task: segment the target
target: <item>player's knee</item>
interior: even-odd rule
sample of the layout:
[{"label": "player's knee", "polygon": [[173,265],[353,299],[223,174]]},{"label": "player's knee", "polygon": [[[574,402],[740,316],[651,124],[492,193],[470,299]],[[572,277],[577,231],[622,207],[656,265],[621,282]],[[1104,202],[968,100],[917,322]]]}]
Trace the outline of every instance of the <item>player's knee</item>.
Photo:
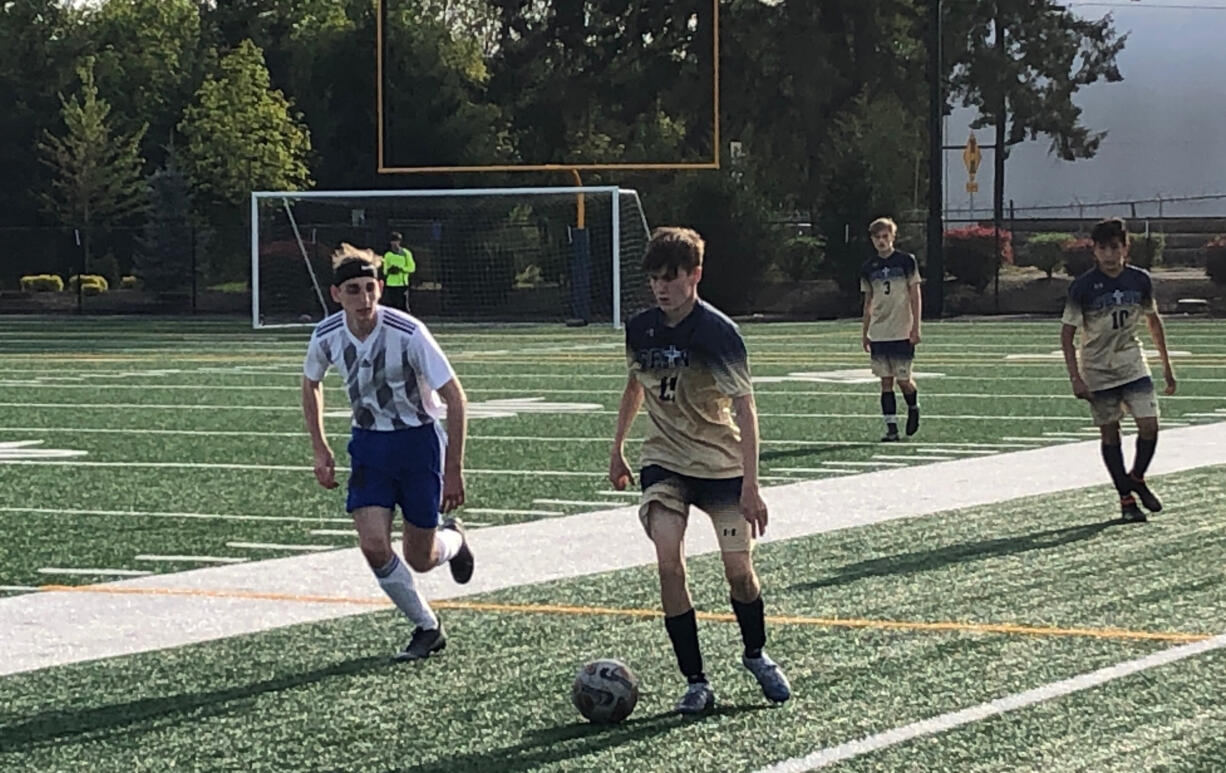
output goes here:
[{"label": "player's knee", "polygon": [[412,570],[419,573],[425,573],[434,568],[437,562],[433,542],[433,534],[429,540],[406,539],[403,548],[406,561]]},{"label": "player's knee", "polygon": [[881,387],[883,392],[893,391],[894,385],[894,377],[881,377]]},{"label": "player's knee", "polygon": [[1157,437],[1159,430],[1159,424],[1157,418],[1145,418],[1137,420],[1138,435],[1147,440],[1151,440]]},{"label": "player's knee", "polygon": [[660,557],[657,562],[658,573],[662,585],[666,586],[679,584],[684,585],[686,582],[686,567],[684,561],[679,558],[667,557]]},{"label": "player's knee", "polygon": [[1116,445],[1120,444],[1120,427],[1118,423],[1113,423],[1100,426],[1100,435],[1102,442],[1108,445]]},{"label": "player's knee", "polygon": [[380,539],[375,536],[361,536],[359,544],[360,549],[369,566],[374,569],[379,569],[385,566],[391,561],[393,554],[389,538]]}]

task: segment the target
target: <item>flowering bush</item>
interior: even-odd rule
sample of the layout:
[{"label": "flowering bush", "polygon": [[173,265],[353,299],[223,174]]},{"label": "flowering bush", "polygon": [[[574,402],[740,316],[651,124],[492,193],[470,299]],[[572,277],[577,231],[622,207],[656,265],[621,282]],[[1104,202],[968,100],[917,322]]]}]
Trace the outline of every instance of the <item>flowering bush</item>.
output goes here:
[{"label": "flowering bush", "polygon": [[[947,230],[945,234],[945,269],[960,281],[982,291],[995,274],[996,268],[995,250],[997,237],[993,228],[975,225],[963,228]],[[1001,264],[1013,264],[1012,233],[1002,228],[999,235],[1000,259]]]},{"label": "flowering bush", "polygon": [[1091,239],[1083,237],[1067,242],[1062,248],[1064,256],[1064,265],[1066,273],[1073,277],[1077,277],[1094,267],[1095,263],[1093,252],[1093,243]]}]

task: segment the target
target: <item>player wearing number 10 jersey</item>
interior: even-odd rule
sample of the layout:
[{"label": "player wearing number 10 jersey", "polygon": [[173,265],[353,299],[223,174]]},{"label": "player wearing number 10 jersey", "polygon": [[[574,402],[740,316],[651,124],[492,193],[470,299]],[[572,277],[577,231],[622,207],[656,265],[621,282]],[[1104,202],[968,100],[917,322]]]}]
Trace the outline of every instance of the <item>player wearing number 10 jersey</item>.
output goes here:
[{"label": "player wearing number 10 jersey", "polygon": [[790,697],[790,687],[780,668],[765,653],[765,623],[761,587],[750,556],[754,537],[766,530],[767,510],[758,488],[758,426],[745,345],[735,323],[697,296],[705,243],[695,231],[679,228],[661,228],[654,231],[643,262],[657,305],[633,318],[625,328],[629,376],[620,406],[610,460],[609,479],[619,490],[634,479],[622,450],[626,436],[640,407],[646,402],[649,423],[642,449],[640,520],[656,550],[666,628],[687,687],[676,707],[681,714],[710,711],[716,700],[703,669],[694,610],[687,583],[683,544],[690,506],[704,510],[714,525],[744,646],[742,664],[754,674],[767,698],[778,703]]},{"label": "player wearing number 10 jersey", "polygon": [[[1103,459],[1120,496],[1122,517],[1127,520],[1143,521],[1147,518],[1138,508],[1133,493],[1151,513],[1163,507],[1143,479],[1155,451],[1158,431],[1158,406],[1150,371],[1135,330],[1144,318],[1163,364],[1166,395],[1175,393],[1176,383],[1167,348],[1163,324],[1156,307],[1151,279],[1147,272],[1127,265],[1128,234],[1123,220],[1115,218],[1098,222],[1091,232],[1096,266],[1072,282],[1062,320],[1061,343],[1074,396],[1089,401],[1094,422],[1100,429]],[[1120,434],[1120,421],[1126,411],[1132,414],[1139,430],[1132,472],[1125,473]],[[1080,335],[1080,350],[1074,349],[1074,335]]]}]

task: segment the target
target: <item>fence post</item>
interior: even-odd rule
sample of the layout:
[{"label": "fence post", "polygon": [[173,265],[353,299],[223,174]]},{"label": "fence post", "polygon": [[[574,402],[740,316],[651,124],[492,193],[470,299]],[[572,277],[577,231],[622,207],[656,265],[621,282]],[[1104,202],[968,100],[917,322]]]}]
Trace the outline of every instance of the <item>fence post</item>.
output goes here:
[{"label": "fence post", "polygon": [[193,222],[189,227],[190,231],[191,249],[190,255],[191,261],[191,309],[194,314],[197,310],[197,261],[196,226]]}]

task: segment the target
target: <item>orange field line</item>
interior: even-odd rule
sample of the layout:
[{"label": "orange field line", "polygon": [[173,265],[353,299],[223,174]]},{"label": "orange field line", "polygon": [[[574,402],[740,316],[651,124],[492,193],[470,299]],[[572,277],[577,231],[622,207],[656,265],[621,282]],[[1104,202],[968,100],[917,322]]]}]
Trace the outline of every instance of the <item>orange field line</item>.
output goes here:
[{"label": "orange field line", "polygon": [[[1174,642],[1194,642],[1211,638],[1212,634],[1166,631],[1143,631],[1109,628],[1071,628],[1001,623],[907,621],[789,616],[767,616],[766,620],[775,625],[801,625],[817,627],[1016,635]],[[382,607],[390,607],[391,603],[383,599],[307,595],[224,590],[45,585],[38,589],[43,592],[70,592],[118,595],[169,596],[240,599],[302,603],[314,603]],[[619,608],[546,604],[517,604],[486,602],[441,600],[430,602],[435,608],[481,612],[499,612],[568,615],[658,618],[664,615],[659,609]],[[697,618],[718,622],[735,622],[734,614],[698,612]]]}]

